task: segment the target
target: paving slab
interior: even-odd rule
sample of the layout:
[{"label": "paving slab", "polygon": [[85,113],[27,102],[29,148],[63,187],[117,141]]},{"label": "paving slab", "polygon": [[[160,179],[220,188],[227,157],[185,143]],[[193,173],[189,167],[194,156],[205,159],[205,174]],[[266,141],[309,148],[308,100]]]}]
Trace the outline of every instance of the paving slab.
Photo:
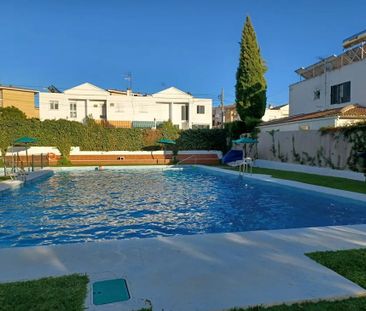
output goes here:
[{"label": "paving slab", "polygon": [[85,306],[90,310],[134,310],[152,304],[153,310],[176,311],[206,311],[225,310],[237,306],[243,307],[261,304],[270,305],[279,303],[323,299],[338,299],[353,296],[366,295],[366,291],[357,285],[308,258],[304,253],[316,251],[345,249],[366,247],[366,225],[325,227],[212,234],[121,240],[47,246],[0,249],[0,282],[14,281],[75,273],[85,273],[89,275],[92,282],[112,278],[126,278],[131,297],[130,301],[100,306],[93,306],[90,292]]}]

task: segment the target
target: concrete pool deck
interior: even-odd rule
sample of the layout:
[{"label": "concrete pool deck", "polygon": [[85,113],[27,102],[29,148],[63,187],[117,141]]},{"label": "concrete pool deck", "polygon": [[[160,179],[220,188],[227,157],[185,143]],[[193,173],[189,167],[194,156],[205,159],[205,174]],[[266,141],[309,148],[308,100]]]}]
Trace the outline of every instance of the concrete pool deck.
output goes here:
[{"label": "concrete pool deck", "polygon": [[298,301],[324,299],[338,299],[353,296],[366,295],[366,291],[357,285],[308,258],[304,253],[316,251],[345,249],[366,247],[366,225],[323,227],[213,234],[107,241],[63,245],[0,249],[0,282],[5,282],[76,273],[87,273],[92,282],[103,279],[124,277],[127,281],[131,297],[130,301],[100,306],[93,306],[90,292],[86,302],[87,310],[136,310],[151,303],[154,310],[174,311],[187,310],[204,311],[225,310],[237,306],[243,307],[261,304],[267,305]]},{"label": "concrete pool deck", "polygon": [[10,180],[0,181],[0,195],[2,193],[1,192],[11,190],[18,187],[22,186],[25,182],[32,182],[36,181],[41,178],[52,175],[53,174],[53,170],[47,169],[46,168],[41,170],[33,172],[27,172],[23,180],[15,179],[17,180],[8,179]]}]

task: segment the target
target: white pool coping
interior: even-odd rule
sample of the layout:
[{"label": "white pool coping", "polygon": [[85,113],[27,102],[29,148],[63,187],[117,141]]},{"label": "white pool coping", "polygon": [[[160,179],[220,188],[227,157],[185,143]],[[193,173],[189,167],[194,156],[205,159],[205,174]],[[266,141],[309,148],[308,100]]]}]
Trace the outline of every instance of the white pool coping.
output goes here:
[{"label": "white pool coping", "polygon": [[24,183],[36,181],[37,180],[48,175],[52,175],[53,174],[53,170],[44,168],[46,169],[41,170],[27,173],[24,180],[10,180],[0,181],[0,194],[4,191],[11,190],[15,188],[21,187]]},{"label": "white pool coping", "polygon": [[[135,170],[152,169],[161,170],[169,168],[174,167],[174,165],[131,165],[109,166],[104,166],[102,165],[103,170]],[[61,171],[93,171],[100,166],[93,165],[91,166],[87,165],[89,166],[81,166],[59,167],[50,167],[46,168],[56,172]]]},{"label": "white pool coping", "polygon": [[[355,192],[348,191],[332,188],[314,185],[300,182],[283,179],[274,178],[269,175],[257,174],[253,174],[247,173],[243,174],[237,171],[215,167],[200,165],[194,165],[208,170],[239,176],[242,176],[243,178],[254,179],[268,182],[306,190],[318,192],[325,194],[347,198],[361,201],[366,203],[366,194]],[[366,189],[366,182],[365,187]]]},{"label": "white pool coping", "polygon": [[[266,305],[324,299],[340,299],[351,297],[366,296],[366,290],[310,259],[304,253],[319,251],[366,247],[366,225],[344,226],[275,230],[214,234],[106,241],[63,245],[0,249],[0,282],[4,282],[35,279],[48,276],[57,276],[75,273],[88,274],[91,280],[86,306],[88,310],[104,311],[117,310],[131,311],[152,304],[153,310],[196,311],[211,311],[226,310],[233,307],[247,307],[261,304]],[[96,281],[122,277],[126,279],[131,296],[130,301],[99,306],[92,305],[91,284]]]}]

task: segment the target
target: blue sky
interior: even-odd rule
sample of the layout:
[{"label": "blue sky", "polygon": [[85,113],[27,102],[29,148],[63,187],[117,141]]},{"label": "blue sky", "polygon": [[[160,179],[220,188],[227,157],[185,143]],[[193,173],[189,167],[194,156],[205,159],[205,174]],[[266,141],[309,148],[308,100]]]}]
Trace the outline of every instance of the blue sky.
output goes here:
[{"label": "blue sky", "polygon": [[299,80],[294,69],[314,63],[318,58],[341,53],[343,39],[366,28],[364,13],[366,9],[366,1],[360,0],[343,1],[313,0],[167,0],[105,0],[13,1],[0,0],[1,17],[0,22],[0,83],[31,87],[41,89],[51,84],[64,89],[87,81],[105,88],[127,88],[124,76],[127,72],[133,72],[133,90],[150,93],[155,92],[169,86],[176,86],[197,96],[213,98],[215,105],[221,88],[225,89],[227,103],[233,103],[235,94],[235,75],[238,62],[239,43],[246,14],[251,16],[268,70],[266,76],[268,87],[268,103],[280,104],[288,101],[288,85]]}]

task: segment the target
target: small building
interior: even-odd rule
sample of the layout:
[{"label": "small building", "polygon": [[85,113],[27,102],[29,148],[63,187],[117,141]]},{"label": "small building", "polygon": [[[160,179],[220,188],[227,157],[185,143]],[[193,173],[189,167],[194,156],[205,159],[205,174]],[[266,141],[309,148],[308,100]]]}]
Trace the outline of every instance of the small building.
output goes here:
[{"label": "small building", "polygon": [[301,131],[318,130],[327,127],[341,127],[350,125],[355,123],[366,122],[366,107],[355,104],[356,105],[349,105],[342,107],[296,115],[280,119],[274,119],[270,121],[262,123],[259,127],[261,132],[280,131],[282,132],[287,131]]},{"label": "small building", "polygon": [[80,85],[66,90],[62,92],[40,92],[40,116],[41,120],[52,119],[64,119],[81,122],[84,122],[86,118],[91,118],[98,122],[110,127],[137,128],[153,128],[157,126],[161,123],[169,120],[180,129],[203,128],[212,128],[212,99],[197,98],[174,87],[171,87],[156,93],[150,95],[132,92],[131,90],[124,91],[112,89],[104,89],[88,83],[85,83]]},{"label": "small building", "polygon": [[13,106],[24,112],[28,118],[39,118],[39,110],[36,106],[36,98],[38,95],[38,91],[30,89],[18,87],[10,86],[6,86],[0,85],[0,107],[4,108]]},{"label": "small building", "polygon": [[[265,113],[262,118],[262,121],[267,121],[281,118],[289,116],[289,104],[277,106],[270,105],[266,108]],[[236,108],[236,104],[232,104],[224,106],[224,123],[228,123],[241,120]],[[222,107],[213,107],[213,127],[217,127],[221,126],[222,122]]]},{"label": "small building", "polygon": [[228,123],[240,120],[240,118],[237,112],[235,103],[230,105],[227,105],[222,108],[221,106],[215,107],[213,109],[213,115],[212,117],[213,121],[213,125],[214,127],[218,127],[222,126],[222,123]]},{"label": "small building", "polygon": [[268,108],[266,108],[265,113],[262,118],[262,121],[266,122],[269,121],[286,117],[290,116],[289,115],[289,104],[285,104],[283,105],[275,106],[271,105],[270,104]]}]

